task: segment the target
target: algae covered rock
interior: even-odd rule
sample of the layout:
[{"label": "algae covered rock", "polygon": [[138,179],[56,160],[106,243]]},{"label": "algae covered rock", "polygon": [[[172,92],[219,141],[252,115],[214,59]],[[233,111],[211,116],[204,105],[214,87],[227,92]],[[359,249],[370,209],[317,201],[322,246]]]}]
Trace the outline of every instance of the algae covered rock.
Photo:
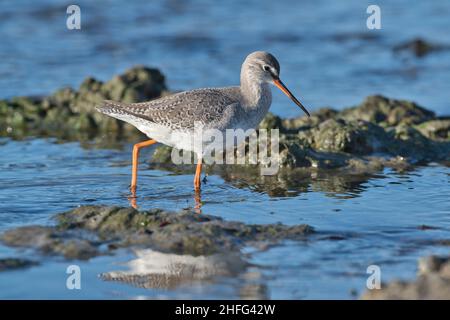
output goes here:
[{"label": "algae covered rock", "polygon": [[4,136],[21,137],[25,135],[40,135],[57,137],[67,139],[88,140],[97,135],[106,135],[124,138],[129,135],[141,135],[135,128],[118,120],[99,114],[94,107],[99,105],[106,99],[127,102],[136,102],[147,101],[159,97],[167,90],[164,77],[159,70],[142,66],[138,66],[127,70],[124,74],[114,77],[105,83],[90,77],[86,78],[81,84],[78,90],[67,88],[61,89],[49,96],[41,98],[17,97],[10,100],[0,100],[0,135]]},{"label": "algae covered rock", "polygon": [[301,116],[296,118],[288,119],[282,119],[282,123],[284,128],[285,128],[291,132],[295,132],[299,130],[308,128],[315,127],[324,121],[336,118],[339,113],[338,111],[331,108],[322,108],[318,110],[313,112],[312,112],[310,117]]},{"label": "algae covered rock", "polygon": [[362,121],[346,121],[342,119],[330,119],[321,123],[313,129],[308,131],[301,131],[299,134],[301,138],[307,141],[315,149],[320,151],[343,152],[354,154],[369,154],[376,150],[384,136],[384,130],[376,125]]},{"label": "algae covered rock", "polygon": [[9,246],[23,248],[31,248],[36,249],[40,252],[47,255],[61,255],[68,259],[88,259],[99,254],[99,252],[94,244],[84,239],[78,238],[76,234],[72,234],[69,232],[59,232],[50,227],[38,226],[27,226],[17,229],[7,230],[0,238],[1,241]]},{"label": "algae covered rock", "polygon": [[375,123],[385,127],[391,126],[395,126],[401,123],[409,125],[420,123],[431,119],[435,116],[434,112],[428,110],[410,101],[391,99],[378,95],[366,97],[361,105],[351,108],[343,110],[339,116],[347,120],[366,120],[364,121]]},{"label": "algae covered rock", "polygon": [[0,238],[4,244],[15,247],[33,248],[44,254],[51,254],[62,255],[69,259],[85,259],[102,254],[107,254],[112,250],[121,247],[150,247],[161,252],[181,254],[200,255],[208,255],[238,250],[242,245],[260,242],[267,242],[272,243],[285,239],[301,239],[314,232],[313,228],[307,225],[284,226],[280,224],[250,225],[238,222],[225,221],[217,217],[197,214],[188,210],[175,213],[157,209],[146,211],[138,211],[132,208],[89,206],[83,206],[56,216],[57,225],[54,227],[28,226],[6,231]]},{"label": "algae covered rock", "polygon": [[430,120],[422,123],[414,127],[421,133],[421,134],[430,139],[438,141],[450,141],[450,118],[437,118],[439,119]]},{"label": "algae covered rock", "polygon": [[1,259],[0,260],[0,272],[7,271],[9,271],[18,269],[27,268],[39,264],[35,261],[26,259],[18,258],[3,258]]},{"label": "algae covered rock", "polygon": [[[376,162],[378,167],[388,166],[402,170],[413,164],[422,164],[434,161],[440,161],[445,162],[450,160],[450,120],[445,117],[435,117],[434,113],[412,102],[392,99],[381,96],[369,96],[360,105],[340,111],[328,108],[321,109],[313,113],[311,117],[302,117],[291,119],[284,119],[269,113],[260,124],[259,129],[279,129],[279,167],[291,169],[295,168],[326,169],[345,168],[355,169],[356,163],[358,173],[365,167],[368,172],[372,172],[372,164]],[[171,160],[171,147],[160,146],[156,150],[153,162],[162,167],[170,168]],[[241,171],[248,170],[252,166],[248,164],[241,167]]]},{"label": "algae covered rock", "polygon": [[259,125],[259,129],[279,129],[283,130],[284,128],[281,117],[275,115],[269,112],[266,115]]},{"label": "algae covered rock", "polygon": [[[369,162],[368,157],[376,156],[386,165],[397,163],[397,159],[405,159],[406,164],[426,163],[432,161],[450,161],[450,120],[445,117],[436,117],[434,113],[410,101],[393,99],[377,95],[368,97],[359,105],[339,111],[331,108],[322,108],[312,113],[311,117],[304,116],[291,119],[284,119],[271,113],[267,114],[260,124],[259,129],[278,129],[280,137],[279,150],[279,164],[281,168],[298,168],[323,169],[346,168],[355,163],[363,164]],[[20,138],[27,135],[56,137],[68,140],[78,140],[104,146],[115,146],[118,142],[143,140],[144,135],[130,125],[95,111],[94,107],[100,104],[106,99],[127,102],[135,102],[151,100],[167,93],[163,75],[155,69],[140,66],[130,69],[106,82],[89,77],[84,80],[78,90],[64,88],[47,97],[41,98],[21,97],[0,101],[0,135]],[[166,168],[176,167],[172,162],[170,147],[157,146],[151,162]],[[178,166],[176,170],[185,170],[185,167]]]}]

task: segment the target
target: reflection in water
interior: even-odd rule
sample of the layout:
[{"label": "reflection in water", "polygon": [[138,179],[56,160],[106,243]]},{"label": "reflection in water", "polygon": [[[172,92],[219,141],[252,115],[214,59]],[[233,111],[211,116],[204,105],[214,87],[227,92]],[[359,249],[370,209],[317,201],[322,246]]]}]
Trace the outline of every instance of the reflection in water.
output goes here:
[{"label": "reflection in water", "polygon": [[[216,174],[235,187],[242,189],[249,189],[256,192],[264,193],[271,197],[294,197],[300,194],[313,191],[323,192],[327,196],[338,199],[359,197],[367,188],[364,184],[373,179],[384,179],[386,176],[377,171],[364,173],[350,171],[343,169],[328,170],[322,169],[319,171],[308,168],[286,169],[281,169],[277,175],[269,176],[265,176],[261,175],[260,168],[256,166],[224,165],[213,165],[208,169],[209,174]],[[160,165],[152,162],[151,168],[173,172],[177,174],[191,173],[192,169],[188,166]],[[195,200],[196,208],[201,207],[200,195],[196,195]]]},{"label": "reflection in water", "polygon": [[173,289],[181,285],[213,281],[213,277],[220,276],[234,276],[243,272],[247,266],[246,262],[242,260],[239,252],[235,253],[219,254],[208,256],[201,256],[181,255],[164,253],[148,249],[142,249],[135,252],[137,258],[126,263],[127,270],[106,272],[100,275],[103,280],[124,282],[137,287],[148,288]]},{"label": "reflection in water", "polygon": [[201,190],[195,190],[194,200],[195,202],[194,211],[199,214],[201,213],[201,208],[202,204],[201,197]]},{"label": "reflection in water", "polygon": [[[194,190],[194,212],[200,214],[202,213],[201,209],[202,205],[201,194],[201,190]],[[139,207],[137,203],[138,196],[135,190],[132,190],[130,195],[127,198],[130,204],[130,206],[134,208],[134,209],[138,209]]]},{"label": "reflection in water", "polygon": [[[261,252],[245,249],[242,259],[250,262],[251,266],[235,274],[229,270],[230,266],[220,258],[215,263],[213,257],[185,257],[176,255],[173,263],[158,253],[146,259],[143,252],[125,270],[103,274],[104,278],[118,283],[108,283],[107,287],[124,291],[127,297],[137,288],[122,286],[123,282],[150,287],[176,287],[188,282],[194,284],[164,292],[168,297],[179,298],[189,296],[195,298],[215,297],[234,298],[257,296],[264,298],[265,287],[270,288],[265,295],[272,298],[313,298],[346,297],[349,289],[364,286],[366,278],[362,273],[361,278],[347,275],[336,276],[336,265],[353,272],[363,272],[370,263],[387,263],[386,257],[392,257],[388,270],[389,276],[403,276],[406,269],[413,273],[410,262],[426,252],[441,252],[446,249],[436,241],[449,239],[448,199],[445,192],[450,178],[448,166],[431,165],[408,171],[388,169],[365,175],[352,172],[296,169],[291,171],[280,171],[276,177],[261,177],[258,168],[231,166],[206,167],[210,181],[196,198],[198,207],[206,213],[251,224],[279,222],[290,224],[308,223],[322,232],[319,241],[308,241],[307,245],[291,245],[287,242]],[[2,152],[0,159],[0,176],[3,187],[0,191],[1,230],[28,224],[48,224],[52,215],[82,204],[126,205],[131,161],[128,152],[93,148],[87,149],[71,143],[57,144],[54,140],[30,139],[19,142],[5,139],[0,141]],[[141,207],[160,208],[177,211],[191,205],[194,194],[191,184],[193,167],[182,168],[174,166],[160,170],[148,170],[142,165],[143,182],[134,201]],[[36,269],[37,278],[28,273],[6,274],[0,283],[6,284],[14,281],[21,293],[24,281],[31,284],[49,296],[66,297],[65,291],[54,293],[52,281],[48,276],[48,268],[59,268],[45,262],[45,266]],[[137,267],[140,263],[145,266],[152,262],[167,265],[167,272],[156,272],[154,267],[146,271]],[[83,291],[83,298],[103,296],[104,285],[100,284],[91,291]],[[112,269],[100,258],[89,264],[96,267],[95,274]],[[216,271],[208,271],[212,278],[200,275],[206,268],[202,260],[219,266]],[[337,197],[347,195],[361,199],[336,201]],[[231,262],[231,268],[243,262],[238,258]],[[152,290],[145,290],[147,297],[157,297]],[[2,290],[2,297],[8,297],[9,291]],[[285,197],[282,202],[269,197]],[[10,200],[17,198],[17,194],[22,195],[19,202]],[[28,297],[37,297],[34,290]],[[222,277],[227,272],[233,276]],[[401,182],[394,186],[389,182]]]},{"label": "reflection in water", "polygon": [[[309,168],[281,169],[276,175],[270,176],[262,176],[259,166],[223,165],[213,165],[207,168],[208,174],[214,174],[218,175],[228,183],[239,189],[248,189],[255,192],[267,194],[270,197],[295,197],[303,193],[314,192],[322,192],[325,196],[337,199],[348,199],[360,197],[368,188],[366,184],[371,180],[376,179],[383,179],[387,177],[378,169],[362,173],[344,169],[325,169],[317,170]],[[176,175],[190,174],[194,167],[187,165],[173,165],[167,164],[151,163],[150,168],[158,170],[168,171]],[[194,197],[194,212],[201,213],[202,204],[201,191],[193,191]],[[133,192],[128,198],[130,205],[134,208],[138,208],[137,202],[138,196]],[[121,165],[128,165],[126,162]],[[415,170],[411,166],[410,170]]]},{"label": "reflection in water", "polygon": [[132,191],[131,195],[127,197],[128,200],[132,208],[133,207],[134,209],[138,209],[137,200],[137,196],[135,191]]}]

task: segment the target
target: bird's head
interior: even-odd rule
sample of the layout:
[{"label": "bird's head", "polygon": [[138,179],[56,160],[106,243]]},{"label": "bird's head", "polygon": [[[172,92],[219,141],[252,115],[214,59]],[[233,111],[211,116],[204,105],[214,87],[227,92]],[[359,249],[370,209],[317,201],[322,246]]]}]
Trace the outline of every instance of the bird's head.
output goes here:
[{"label": "bird's head", "polygon": [[269,83],[273,84],[277,87],[295,103],[309,116],[311,116],[307,110],[301,103],[289,90],[280,79],[280,65],[276,58],[271,54],[267,52],[261,51],[257,51],[248,55],[245,60],[242,67],[242,72],[246,73],[246,75],[250,81],[262,83]]}]

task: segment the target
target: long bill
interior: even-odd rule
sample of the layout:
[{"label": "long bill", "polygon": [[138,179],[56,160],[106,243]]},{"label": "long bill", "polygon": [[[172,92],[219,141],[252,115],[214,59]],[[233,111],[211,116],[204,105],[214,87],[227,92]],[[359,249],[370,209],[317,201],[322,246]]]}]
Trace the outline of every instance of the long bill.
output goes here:
[{"label": "long bill", "polygon": [[302,104],[289,90],[283,83],[280,79],[274,79],[273,81],[276,86],[285,94],[294,102],[306,113],[308,117],[310,117],[310,113],[307,110]]}]

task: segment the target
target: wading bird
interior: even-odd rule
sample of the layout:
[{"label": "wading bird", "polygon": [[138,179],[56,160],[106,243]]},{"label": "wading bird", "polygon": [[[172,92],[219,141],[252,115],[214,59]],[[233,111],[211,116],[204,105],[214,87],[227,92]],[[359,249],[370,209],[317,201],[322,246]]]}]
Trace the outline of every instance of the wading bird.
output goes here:
[{"label": "wading bird", "polygon": [[134,145],[132,157],[132,169],[131,192],[135,193],[137,185],[138,158],[140,149],[151,145],[157,142],[179,149],[196,152],[198,161],[194,181],[194,187],[196,191],[200,190],[201,183],[202,155],[201,151],[194,149],[191,138],[194,134],[194,124],[199,124],[206,129],[216,129],[223,132],[227,129],[255,129],[267,113],[272,101],[271,90],[269,84],[273,84],[291,99],[309,116],[309,112],[292,94],[279,78],[280,70],[279,62],[272,54],[261,51],[257,51],[248,55],[242,65],[240,76],[240,86],[199,89],[178,93],[147,102],[128,104],[106,100],[97,110],[105,114],[129,123],[147,135],[151,139]]}]

